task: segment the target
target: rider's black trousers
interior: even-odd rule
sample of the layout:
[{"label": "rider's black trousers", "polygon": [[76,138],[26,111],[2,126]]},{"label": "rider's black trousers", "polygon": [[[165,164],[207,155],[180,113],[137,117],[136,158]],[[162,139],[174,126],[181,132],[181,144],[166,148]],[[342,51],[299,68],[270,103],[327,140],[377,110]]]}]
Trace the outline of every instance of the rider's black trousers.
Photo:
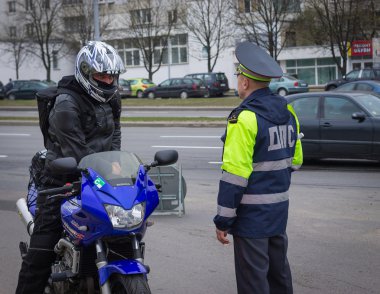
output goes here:
[{"label": "rider's black trousers", "polygon": [[22,263],[17,287],[16,294],[26,293],[31,294],[40,294],[44,293],[44,290],[51,272],[51,266],[55,259],[56,255],[53,250],[55,245],[59,240],[62,234],[62,226],[60,213],[61,201],[60,199],[51,199],[47,200],[46,196],[42,197],[38,196],[37,201],[37,209],[34,230],[30,240],[30,244],[28,252]]}]

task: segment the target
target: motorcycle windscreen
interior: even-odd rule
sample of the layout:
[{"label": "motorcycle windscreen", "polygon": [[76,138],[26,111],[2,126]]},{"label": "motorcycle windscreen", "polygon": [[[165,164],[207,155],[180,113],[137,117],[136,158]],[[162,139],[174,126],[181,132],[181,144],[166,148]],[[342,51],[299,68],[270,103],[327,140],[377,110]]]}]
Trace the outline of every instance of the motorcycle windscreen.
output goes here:
[{"label": "motorcycle windscreen", "polygon": [[94,170],[105,180],[112,186],[130,186],[134,185],[139,170],[139,166],[142,164],[140,159],[133,153],[124,151],[108,151],[106,152],[94,153],[87,156],[82,159],[79,164],[79,168],[90,168]]}]

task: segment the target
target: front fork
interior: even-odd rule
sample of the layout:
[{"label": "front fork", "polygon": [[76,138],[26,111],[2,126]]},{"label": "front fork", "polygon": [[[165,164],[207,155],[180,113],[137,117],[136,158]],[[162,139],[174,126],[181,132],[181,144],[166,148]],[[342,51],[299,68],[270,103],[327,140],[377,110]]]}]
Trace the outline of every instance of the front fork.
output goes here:
[{"label": "front fork", "polygon": [[[133,251],[133,259],[143,264],[144,260],[144,258],[145,244],[142,242],[140,243],[137,238],[135,234],[131,234],[130,238],[131,238],[132,247]],[[107,253],[104,245],[102,241],[101,240],[97,240],[95,245],[96,249],[97,258],[95,262],[98,269],[98,270],[102,268],[103,267],[108,265],[107,258]],[[111,291],[109,279],[102,285],[100,285],[102,294],[111,294]],[[149,273],[149,267],[145,265],[146,268]]]},{"label": "front fork", "polygon": [[[106,251],[105,249],[102,241],[98,239],[95,244],[97,257],[96,261],[96,265],[98,269],[98,270],[107,265],[108,264],[106,256]],[[102,285],[100,285],[102,294],[111,294],[111,292],[109,280],[108,280]]]}]

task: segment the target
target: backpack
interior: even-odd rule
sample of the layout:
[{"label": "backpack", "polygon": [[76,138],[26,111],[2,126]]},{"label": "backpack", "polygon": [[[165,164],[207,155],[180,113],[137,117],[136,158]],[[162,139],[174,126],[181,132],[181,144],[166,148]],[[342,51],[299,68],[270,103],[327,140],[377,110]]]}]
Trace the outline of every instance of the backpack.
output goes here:
[{"label": "backpack", "polygon": [[37,199],[38,189],[41,185],[41,177],[43,174],[44,169],[47,150],[45,149],[36,153],[33,157],[31,161],[31,165],[29,167],[29,173],[30,177],[29,179],[27,197],[26,195],[27,206],[30,212],[35,216],[36,205]]},{"label": "backpack", "polygon": [[[59,88],[56,86],[41,90],[36,93],[36,97],[38,110],[39,120],[39,125],[43,136],[44,144],[45,148],[48,148],[48,142],[49,136],[48,132],[49,126],[49,115],[51,110],[54,106],[55,101],[57,96],[61,94],[68,94],[72,96],[77,100],[79,104],[81,109],[87,109],[91,116],[95,116],[94,110],[88,106],[88,101],[86,104],[86,99],[79,94],[74,91],[64,88]],[[112,108],[114,119],[119,119],[121,114],[121,104],[120,97],[118,96],[109,102]],[[86,116],[80,117],[83,119],[81,123],[84,127],[86,120]]]}]

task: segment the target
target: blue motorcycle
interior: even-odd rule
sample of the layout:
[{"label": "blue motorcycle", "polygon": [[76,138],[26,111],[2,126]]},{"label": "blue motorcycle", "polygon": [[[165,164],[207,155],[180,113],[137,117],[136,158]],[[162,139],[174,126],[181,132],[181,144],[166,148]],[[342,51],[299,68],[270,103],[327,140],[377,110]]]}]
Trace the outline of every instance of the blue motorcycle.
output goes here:
[{"label": "blue motorcycle", "polygon": [[[52,266],[52,273],[47,286],[45,292],[58,294],[71,293],[90,293],[113,294],[117,293],[140,294],[151,293],[147,282],[148,266],[144,264],[144,253],[145,245],[142,240],[147,228],[151,223],[148,218],[159,204],[158,189],[148,175],[149,169],[156,166],[170,165],[176,162],[178,158],[178,151],[170,150],[156,152],[154,162],[148,165],[142,164],[138,157],[132,153],[120,151],[113,151],[97,153],[85,156],[78,165],[74,158],[63,158],[55,160],[51,163],[52,171],[57,174],[81,173],[81,180],[62,187],[39,191],[39,196],[45,196],[49,199],[62,199],[61,210],[61,217],[64,230],[62,237],[53,249],[57,254],[56,262]],[[34,208],[27,204],[27,200],[23,198],[16,201],[19,213],[27,227],[29,233],[33,232],[33,216]],[[28,245],[21,242],[20,251],[25,254]]]}]

